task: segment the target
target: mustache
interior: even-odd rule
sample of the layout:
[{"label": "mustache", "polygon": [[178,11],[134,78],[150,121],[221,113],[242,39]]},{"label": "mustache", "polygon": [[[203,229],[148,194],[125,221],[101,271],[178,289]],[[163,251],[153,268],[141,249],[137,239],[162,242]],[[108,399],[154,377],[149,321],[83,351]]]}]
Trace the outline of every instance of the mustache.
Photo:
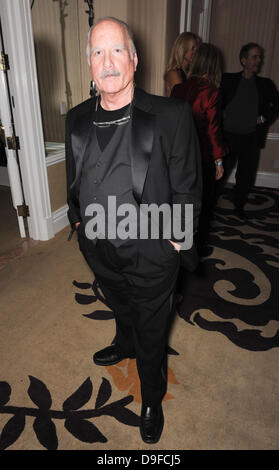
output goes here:
[{"label": "mustache", "polygon": [[102,79],[108,76],[120,76],[120,73],[116,70],[112,70],[108,71],[103,71],[101,75],[100,74],[100,79]]}]

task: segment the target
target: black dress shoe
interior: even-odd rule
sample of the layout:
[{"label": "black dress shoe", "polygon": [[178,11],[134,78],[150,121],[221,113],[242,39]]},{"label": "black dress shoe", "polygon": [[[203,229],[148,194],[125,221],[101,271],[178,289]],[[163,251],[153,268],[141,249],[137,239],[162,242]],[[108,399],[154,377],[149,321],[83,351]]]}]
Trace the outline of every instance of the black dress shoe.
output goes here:
[{"label": "black dress shoe", "polygon": [[124,359],[129,358],[136,358],[135,354],[127,355],[121,354],[116,351],[115,345],[111,345],[97,352],[93,355],[93,360],[96,365],[107,366],[116,364]]},{"label": "black dress shoe", "polygon": [[243,220],[247,220],[248,218],[248,217],[244,210],[242,209],[236,209],[238,208],[234,209],[234,214],[239,218]]},{"label": "black dress shoe", "polygon": [[142,409],[141,416],[140,431],[142,439],[145,443],[153,444],[159,441],[163,428],[164,422],[164,418],[161,404],[158,406],[143,406]]}]

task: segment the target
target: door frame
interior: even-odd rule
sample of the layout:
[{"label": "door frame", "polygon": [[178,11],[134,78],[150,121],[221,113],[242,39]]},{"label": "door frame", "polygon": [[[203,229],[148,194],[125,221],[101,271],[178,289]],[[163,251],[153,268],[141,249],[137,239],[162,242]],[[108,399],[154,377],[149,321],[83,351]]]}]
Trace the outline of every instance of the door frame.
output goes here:
[{"label": "door frame", "polygon": [[13,110],[16,132],[19,137],[20,145],[18,152],[23,187],[26,203],[29,207],[30,217],[27,218],[29,235],[33,240],[47,240],[54,237],[54,230],[50,200],[45,151],[41,113],[38,85],[31,14],[31,5],[29,0],[1,0],[1,7],[0,11],[5,49],[9,59],[10,70],[8,71],[10,88],[13,99]]}]

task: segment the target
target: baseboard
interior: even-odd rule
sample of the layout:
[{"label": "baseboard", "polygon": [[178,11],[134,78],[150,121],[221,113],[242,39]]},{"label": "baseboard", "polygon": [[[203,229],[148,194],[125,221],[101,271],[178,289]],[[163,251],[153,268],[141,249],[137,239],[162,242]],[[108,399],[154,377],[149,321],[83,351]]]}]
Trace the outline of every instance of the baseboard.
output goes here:
[{"label": "baseboard", "polygon": [[52,213],[52,217],[54,234],[55,234],[62,230],[69,225],[69,221],[67,216],[68,206],[69,205],[65,205]]},{"label": "baseboard", "polygon": [[46,166],[48,167],[52,165],[55,165],[65,160],[65,144],[53,142],[45,142],[46,156]]},{"label": "baseboard", "polygon": [[[256,177],[255,184],[256,187],[264,187],[278,189],[279,187],[279,173],[263,172],[258,172]],[[231,174],[227,181],[230,183],[235,183],[235,175],[236,169],[234,169]]]}]

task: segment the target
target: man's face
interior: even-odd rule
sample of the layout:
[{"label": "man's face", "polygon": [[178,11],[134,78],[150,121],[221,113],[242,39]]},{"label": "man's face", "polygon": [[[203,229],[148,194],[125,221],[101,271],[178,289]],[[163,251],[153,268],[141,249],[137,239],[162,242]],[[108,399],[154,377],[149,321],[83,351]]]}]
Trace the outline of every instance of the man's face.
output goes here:
[{"label": "man's face", "polygon": [[257,48],[253,48],[249,50],[248,57],[242,59],[242,64],[245,70],[254,74],[259,72],[260,66],[262,61],[262,57],[260,49]]},{"label": "man's face", "polygon": [[90,65],[92,78],[101,94],[119,94],[123,91],[127,90],[133,83],[134,74],[137,64],[137,56],[135,52],[132,59],[130,55],[130,41],[127,33],[120,25],[112,21],[106,20],[97,25],[92,31],[90,39]]}]

